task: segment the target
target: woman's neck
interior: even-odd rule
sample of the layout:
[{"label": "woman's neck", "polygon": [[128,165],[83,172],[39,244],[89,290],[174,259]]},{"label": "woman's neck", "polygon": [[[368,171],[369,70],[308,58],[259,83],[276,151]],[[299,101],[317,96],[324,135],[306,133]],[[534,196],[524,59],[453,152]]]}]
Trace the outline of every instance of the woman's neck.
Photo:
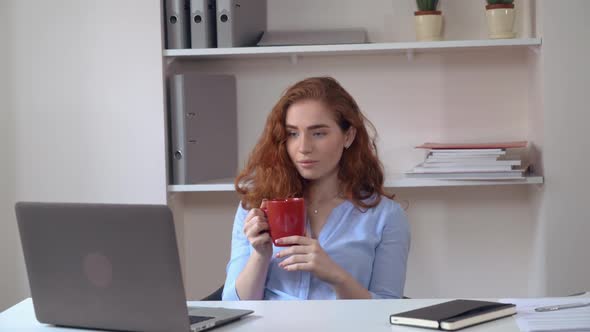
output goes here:
[{"label": "woman's neck", "polygon": [[313,203],[324,202],[334,199],[340,195],[340,181],[338,180],[337,173],[333,173],[328,176],[327,177],[310,182],[308,187],[306,191],[306,195],[308,200]]}]

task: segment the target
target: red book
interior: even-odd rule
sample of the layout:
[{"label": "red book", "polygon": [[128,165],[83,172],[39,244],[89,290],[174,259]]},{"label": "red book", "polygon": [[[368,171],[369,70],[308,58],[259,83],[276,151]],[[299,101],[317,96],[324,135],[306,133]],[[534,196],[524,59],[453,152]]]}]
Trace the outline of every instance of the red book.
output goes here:
[{"label": "red book", "polygon": [[527,141],[516,141],[512,142],[499,142],[477,143],[425,143],[421,145],[416,147],[422,149],[498,149],[521,148],[526,148],[527,144]]}]

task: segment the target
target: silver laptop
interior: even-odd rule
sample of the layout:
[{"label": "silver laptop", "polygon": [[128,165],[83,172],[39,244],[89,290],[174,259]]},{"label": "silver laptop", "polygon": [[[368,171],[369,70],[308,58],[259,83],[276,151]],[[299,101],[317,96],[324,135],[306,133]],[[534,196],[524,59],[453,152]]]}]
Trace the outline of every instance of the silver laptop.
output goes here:
[{"label": "silver laptop", "polygon": [[254,311],[222,308],[187,308],[172,215],[168,207],[151,205],[122,205],[18,202],[15,206],[18,224],[36,316],[39,322],[63,326],[133,331],[162,331],[175,332],[200,331],[237,320]]}]

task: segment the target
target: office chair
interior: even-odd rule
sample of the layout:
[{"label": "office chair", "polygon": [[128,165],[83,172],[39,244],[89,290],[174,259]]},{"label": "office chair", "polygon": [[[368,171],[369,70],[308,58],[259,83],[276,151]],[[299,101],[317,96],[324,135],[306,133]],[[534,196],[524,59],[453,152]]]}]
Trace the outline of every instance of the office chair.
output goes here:
[{"label": "office chair", "polygon": [[222,299],[222,295],[224,287],[224,285],[223,285],[207,296],[201,299],[201,301],[221,301]]}]

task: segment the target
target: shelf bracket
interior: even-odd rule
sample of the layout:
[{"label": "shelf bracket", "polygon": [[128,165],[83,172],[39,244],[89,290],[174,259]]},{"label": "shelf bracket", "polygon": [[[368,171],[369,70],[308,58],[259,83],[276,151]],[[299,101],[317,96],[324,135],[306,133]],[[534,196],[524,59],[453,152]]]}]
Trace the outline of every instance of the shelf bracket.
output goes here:
[{"label": "shelf bracket", "polygon": [[409,61],[413,61],[414,57],[414,50],[412,49],[408,49],[406,52],[406,56],[408,60]]},{"label": "shelf bracket", "polygon": [[296,65],[298,62],[298,55],[296,54],[291,54],[290,57],[290,61],[292,65]]},{"label": "shelf bracket", "polygon": [[539,55],[540,53],[540,46],[536,45],[532,46],[530,46],[528,47],[529,51],[530,51],[536,55]]},{"label": "shelf bracket", "polygon": [[170,201],[174,200],[176,198],[177,194],[176,192],[172,192],[168,191],[167,194],[169,202]]},{"label": "shelf bracket", "polygon": [[169,67],[175,62],[176,58],[174,57],[167,57],[165,58],[166,63],[166,67]]}]

